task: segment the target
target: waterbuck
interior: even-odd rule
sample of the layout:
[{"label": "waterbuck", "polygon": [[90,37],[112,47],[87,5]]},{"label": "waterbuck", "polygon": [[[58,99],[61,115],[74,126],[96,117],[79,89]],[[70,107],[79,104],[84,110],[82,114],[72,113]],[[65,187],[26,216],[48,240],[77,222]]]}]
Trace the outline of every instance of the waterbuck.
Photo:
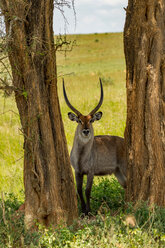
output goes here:
[{"label": "waterbuck", "polygon": [[[71,121],[77,121],[78,125],[75,132],[74,141],[70,156],[71,163],[75,171],[75,175],[77,187],[77,191],[81,201],[82,212],[86,214],[90,213],[90,196],[94,175],[110,175],[113,173],[117,178],[120,184],[125,188],[126,186],[126,165],[125,152],[124,139],[120,137],[116,136],[102,135],[94,136],[94,132],[92,123],[101,119],[102,115],[102,112],[97,112],[101,106],[103,101],[103,88],[102,83],[100,78],[101,95],[99,102],[95,108],[86,116],[82,115],[79,111],[72,106],[68,99],[65,88],[63,79],[63,92],[66,103],[68,106],[74,113],[69,112],[68,116]],[[84,175],[87,175],[87,183],[85,192],[86,198],[86,203],[85,203],[82,190],[83,178]]]}]

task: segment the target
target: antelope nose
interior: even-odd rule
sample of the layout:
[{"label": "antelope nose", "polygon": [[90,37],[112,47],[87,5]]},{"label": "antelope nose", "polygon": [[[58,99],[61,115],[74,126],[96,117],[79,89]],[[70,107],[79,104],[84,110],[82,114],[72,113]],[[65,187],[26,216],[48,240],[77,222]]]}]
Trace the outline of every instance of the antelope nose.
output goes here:
[{"label": "antelope nose", "polygon": [[89,132],[89,129],[83,129],[83,134],[86,136],[88,136]]}]

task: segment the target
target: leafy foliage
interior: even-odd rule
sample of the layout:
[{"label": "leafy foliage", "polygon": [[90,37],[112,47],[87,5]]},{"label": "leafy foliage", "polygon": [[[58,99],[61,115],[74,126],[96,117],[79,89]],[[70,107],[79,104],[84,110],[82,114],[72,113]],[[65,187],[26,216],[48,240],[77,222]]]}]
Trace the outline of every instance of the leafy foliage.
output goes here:
[{"label": "leafy foliage", "polygon": [[[38,248],[50,248],[54,247],[65,248],[69,247],[74,248],[94,247],[98,248],[102,247],[106,248],[127,247],[134,248],[138,247],[145,248],[159,247],[160,248],[165,246],[165,209],[155,206],[149,208],[146,202],[142,203],[136,208],[129,204],[125,209],[124,194],[117,181],[112,178],[103,178],[94,183],[92,195],[92,212],[91,216],[83,218],[79,217],[72,226],[68,227],[61,226],[51,227],[47,229],[40,225],[38,225],[38,231],[29,232],[25,229],[24,222],[24,214],[17,211],[22,202],[17,199],[13,194],[4,194],[4,200],[0,199],[0,247],[4,248],[9,247],[17,248],[21,247]],[[136,219],[134,227],[127,222],[127,216],[132,216]],[[4,211],[5,213],[5,222],[4,219]],[[105,197],[103,201],[103,196]]]},{"label": "leafy foliage", "polygon": [[120,208],[123,209],[124,207],[124,191],[123,189],[116,180],[116,179],[111,177],[111,179],[110,181],[109,179],[110,177],[101,177],[103,178],[98,178],[98,183],[93,185],[91,197],[92,198],[91,202],[91,206],[94,211],[94,214],[98,213],[96,211],[102,212],[105,209],[111,212],[112,213]]}]

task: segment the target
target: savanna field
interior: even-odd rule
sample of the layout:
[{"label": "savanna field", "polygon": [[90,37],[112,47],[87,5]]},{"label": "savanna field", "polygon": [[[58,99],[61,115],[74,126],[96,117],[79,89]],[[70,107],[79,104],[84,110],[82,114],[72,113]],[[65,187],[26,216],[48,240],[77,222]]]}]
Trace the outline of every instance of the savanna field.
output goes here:
[{"label": "savanna field", "polygon": [[[91,205],[92,211],[91,216],[82,219],[80,210],[80,218],[70,227],[62,227],[52,228],[45,230],[41,225],[38,232],[30,233],[25,229],[23,222],[23,213],[15,212],[24,201],[23,172],[23,136],[21,130],[18,112],[14,100],[14,96],[4,97],[0,92],[0,192],[2,192],[0,196],[0,247],[83,247],[128,247],[132,248],[141,247],[165,247],[165,210],[155,207],[151,209],[147,207],[147,203],[142,203],[134,209],[131,204],[125,204],[124,199],[124,191],[120,186],[114,177],[95,178],[91,196]],[[94,124],[95,135],[102,134],[106,134],[124,136],[124,132],[126,120],[125,59],[124,58],[122,33],[106,33],[104,34],[76,35],[71,35],[67,36],[67,40],[73,42],[66,49],[69,51],[57,51],[57,58],[58,80],[58,90],[61,109],[69,151],[71,151],[76,123],[69,121],[67,114],[70,110],[67,106],[64,100],[62,90],[62,78],[65,78],[65,84],[68,97],[73,106],[84,114],[88,114],[96,105],[100,96],[99,76],[102,79],[104,92],[104,100],[101,109],[103,113],[102,119]],[[57,38],[55,39],[58,44]]]}]

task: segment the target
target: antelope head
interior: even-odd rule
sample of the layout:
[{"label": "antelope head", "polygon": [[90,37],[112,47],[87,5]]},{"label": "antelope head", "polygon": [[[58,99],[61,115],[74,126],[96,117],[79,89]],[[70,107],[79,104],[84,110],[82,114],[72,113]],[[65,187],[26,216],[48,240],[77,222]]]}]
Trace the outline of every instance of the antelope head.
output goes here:
[{"label": "antelope head", "polygon": [[64,82],[64,78],[63,80],[63,92],[66,103],[68,106],[74,113],[70,112],[68,114],[69,119],[72,121],[76,121],[78,123],[77,132],[78,130],[78,134],[84,141],[84,139],[89,140],[94,134],[93,135],[93,130],[92,123],[95,121],[100,120],[102,116],[102,112],[97,112],[100,107],[101,107],[103,100],[103,88],[102,83],[100,78],[100,83],[101,93],[99,102],[95,108],[87,115],[85,116],[80,113],[77,109],[72,106],[68,99],[66,92]]}]

